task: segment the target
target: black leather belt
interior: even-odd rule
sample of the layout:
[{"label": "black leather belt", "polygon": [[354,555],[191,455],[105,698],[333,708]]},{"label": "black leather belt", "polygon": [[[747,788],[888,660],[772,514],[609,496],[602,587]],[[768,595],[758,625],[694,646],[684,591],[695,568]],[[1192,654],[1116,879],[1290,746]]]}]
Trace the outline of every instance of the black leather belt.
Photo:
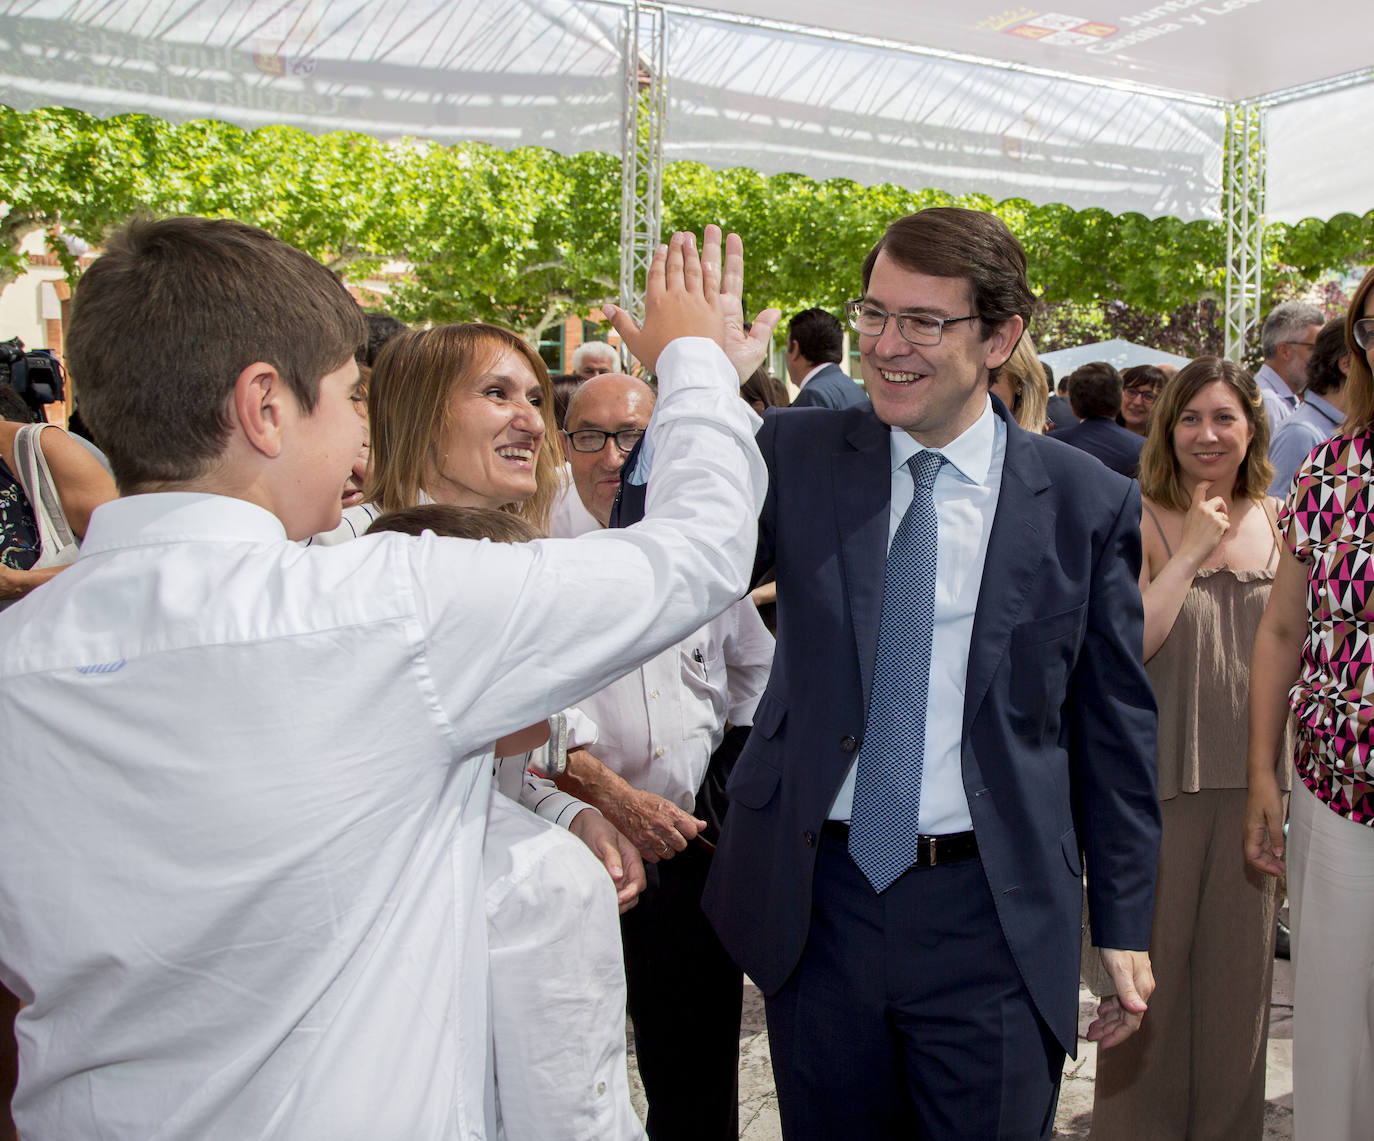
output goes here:
[{"label": "black leather belt", "polygon": [[[959,833],[943,835],[918,836],[917,854],[912,866],[919,867],[929,867],[977,858],[978,846],[973,830]],[[849,821],[827,820],[822,829],[822,835],[843,842],[847,849],[850,830]]]}]

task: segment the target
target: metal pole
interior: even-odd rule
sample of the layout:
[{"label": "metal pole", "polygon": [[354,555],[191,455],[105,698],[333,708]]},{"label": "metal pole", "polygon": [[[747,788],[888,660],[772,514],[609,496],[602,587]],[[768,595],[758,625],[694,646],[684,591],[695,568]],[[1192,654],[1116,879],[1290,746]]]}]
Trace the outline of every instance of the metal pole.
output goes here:
[{"label": "metal pole", "polygon": [[1223,207],[1227,238],[1227,265],[1225,331],[1225,353],[1229,359],[1239,362],[1244,354],[1247,336],[1259,321],[1264,223],[1264,112],[1258,104],[1250,102],[1233,105],[1228,114],[1225,180]]},{"label": "metal pole", "polygon": [[[642,320],[648,266],[661,237],[663,141],[666,118],[666,43],[664,10],[656,5],[636,3],[626,11],[624,50],[624,75],[622,133],[622,161],[620,306]],[[628,352],[622,347],[623,364],[628,365]]]}]

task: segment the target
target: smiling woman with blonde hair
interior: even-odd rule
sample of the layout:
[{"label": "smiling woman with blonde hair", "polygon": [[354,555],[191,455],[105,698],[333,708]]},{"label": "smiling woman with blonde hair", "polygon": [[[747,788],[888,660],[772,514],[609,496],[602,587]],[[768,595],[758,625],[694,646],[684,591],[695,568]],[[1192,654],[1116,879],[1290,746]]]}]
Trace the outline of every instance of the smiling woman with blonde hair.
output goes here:
[{"label": "smiling woman with blonde hair", "polygon": [[464,323],[407,332],[388,342],[376,360],[369,388],[372,466],[366,498],[385,512],[411,507],[425,499],[455,506],[499,508],[521,516],[542,532],[547,532],[549,513],[560,486],[558,472],[563,460],[555,419],[553,392],[547,369],[539,355],[517,334],[495,325]]},{"label": "smiling woman with blonde hair", "polygon": [[1250,653],[1278,563],[1277,501],[1269,499],[1268,424],[1257,385],[1239,364],[1204,356],[1185,367],[1160,393],[1141,455],[1140,480],[1143,493],[1141,588],[1145,612],[1144,653],[1159,709],[1158,780],[1163,826],[1150,953],[1158,985],[1139,1033],[1098,1057],[1093,1138],[1259,1137],[1263,1130],[1265,1055],[1277,898],[1276,884],[1248,868],[1238,842],[1246,807],[1246,733]]}]

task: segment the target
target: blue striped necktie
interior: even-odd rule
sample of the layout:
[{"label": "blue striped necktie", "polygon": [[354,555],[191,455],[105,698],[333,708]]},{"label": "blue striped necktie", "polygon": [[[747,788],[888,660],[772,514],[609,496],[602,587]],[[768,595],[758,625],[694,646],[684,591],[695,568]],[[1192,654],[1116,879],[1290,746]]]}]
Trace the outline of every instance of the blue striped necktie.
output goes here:
[{"label": "blue striped necktie", "polygon": [[865,736],[858,758],[848,852],[878,893],[886,889],[915,862],[918,846],[920,797],[933,629],[937,563],[937,517],[932,493],[936,477],[946,458],[938,451],[923,450],[908,460],[915,486],[913,499],[894,536],[888,554],[874,672]]}]

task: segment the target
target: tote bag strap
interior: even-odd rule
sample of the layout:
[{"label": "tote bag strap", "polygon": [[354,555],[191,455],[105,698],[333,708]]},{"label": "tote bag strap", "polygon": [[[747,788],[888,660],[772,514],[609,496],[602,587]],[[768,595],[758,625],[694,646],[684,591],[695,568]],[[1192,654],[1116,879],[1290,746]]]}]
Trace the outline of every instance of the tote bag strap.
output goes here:
[{"label": "tote bag strap", "polygon": [[54,566],[71,562],[75,557],[78,541],[65,515],[57,489],[39,442],[40,432],[55,425],[29,424],[20,428],[14,442],[16,469],[15,475],[23,487],[33,509],[41,541],[40,561],[34,566]]}]

